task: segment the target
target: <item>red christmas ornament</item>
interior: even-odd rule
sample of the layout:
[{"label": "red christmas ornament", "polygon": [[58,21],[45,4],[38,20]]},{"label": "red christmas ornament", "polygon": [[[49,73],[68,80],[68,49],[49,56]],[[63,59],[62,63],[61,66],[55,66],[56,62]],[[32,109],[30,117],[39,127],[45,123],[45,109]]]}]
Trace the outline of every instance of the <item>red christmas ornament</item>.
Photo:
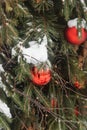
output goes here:
[{"label": "red christmas ornament", "polygon": [[37,67],[33,67],[31,73],[33,83],[34,83],[38,85],[46,85],[48,82],[49,84],[49,82],[51,79],[51,70],[48,68],[44,68],[38,69]]},{"label": "red christmas ornament", "polygon": [[87,37],[87,33],[85,29],[83,28],[81,28],[81,37],[78,36],[78,30],[75,26],[73,27],[67,27],[65,31],[65,37],[67,41],[74,45],[79,45],[85,41]]},{"label": "red christmas ornament", "polygon": [[79,83],[78,79],[77,81],[74,82],[74,86],[79,89],[83,88],[83,84]]},{"label": "red christmas ornament", "polygon": [[75,87],[79,89],[81,88],[81,86],[79,82],[77,81],[75,81],[74,84]]}]

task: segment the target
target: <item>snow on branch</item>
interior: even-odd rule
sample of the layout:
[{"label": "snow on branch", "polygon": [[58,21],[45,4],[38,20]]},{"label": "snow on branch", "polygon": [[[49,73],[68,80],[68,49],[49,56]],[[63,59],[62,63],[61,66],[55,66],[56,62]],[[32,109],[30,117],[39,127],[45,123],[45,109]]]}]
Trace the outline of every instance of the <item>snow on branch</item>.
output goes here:
[{"label": "snow on branch", "polygon": [[[15,50],[15,48],[20,47],[19,48],[19,49],[27,63],[31,63],[35,65],[39,63],[48,61],[48,56],[47,49],[46,44],[47,46],[47,39],[46,35],[45,35],[42,40],[40,45],[37,41],[31,41],[28,43],[30,47],[29,48],[25,48],[22,44],[21,42],[14,48],[12,50],[12,55],[16,55],[17,54]],[[20,60],[20,55],[19,58]],[[40,38],[39,40],[41,40]]]}]

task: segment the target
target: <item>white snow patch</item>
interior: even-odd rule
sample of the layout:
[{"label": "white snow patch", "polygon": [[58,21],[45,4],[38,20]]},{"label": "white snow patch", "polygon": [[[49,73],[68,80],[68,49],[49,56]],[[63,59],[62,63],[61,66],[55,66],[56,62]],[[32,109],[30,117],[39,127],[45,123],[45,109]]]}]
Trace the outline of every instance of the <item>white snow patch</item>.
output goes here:
[{"label": "white snow patch", "polygon": [[40,28],[36,30],[39,32],[42,30]]},{"label": "white snow patch", "polygon": [[22,50],[22,53],[24,57],[25,58],[27,63],[37,64],[41,62],[46,62],[48,60],[47,47],[46,49],[47,42],[47,38],[48,37],[44,36],[42,42],[41,40],[41,44],[37,44],[39,43],[32,41],[34,42],[29,42],[30,47],[28,48],[24,48],[23,46]]},{"label": "white snow patch", "polygon": [[27,24],[28,26],[32,26],[32,22],[28,22]]},{"label": "white snow patch", "polygon": [[[16,46],[12,49],[12,55],[15,56],[17,54],[16,49],[19,48],[19,50],[23,55],[23,56],[27,63],[31,63],[35,65],[39,63],[46,62],[48,59],[47,46],[46,48],[47,43],[47,39],[46,35],[42,38],[44,39],[40,39],[39,37],[39,42],[41,42],[41,44],[40,44],[36,41],[30,41],[28,44],[31,46],[28,48],[23,47],[22,42],[21,42]],[[18,61],[19,63],[20,61],[20,56],[19,54]]]},{"label": "white snow patch", "polygon": [[23,47],[22,44],[23,42],[20,41],[16,46],[12,48],[12,53],[11,51],[12,56],[16,56],[17,54],[16,50],[17,50],[18,48],[20,53]]},{"label": "white snow patch", "polygon": [[84,7],[84,12],[87,12],[87,7]]},{"label": "white snow patch", "polygon": [[[67,24],[68,24],[68,27],[76,27],[77,29],[78,23],[78,18],[74,18],[76,19],[69,20]],[[84,28],[86,28],[86,21],[83,19],[82,18],[81,25],[80,26]]]},{"label": "white snow patch", "polygon": [[84,12],[87,12],[87,8],[86,4],[84,0],[80,0],[82,4]]},{"label": "white snow patch", "polygon": [[6,91],[6,88],[2,81],[2,78],[0,76],[0,87],[3,88],[4,91]]},{"label": "white snow patch", "polygon": [[12,48],[12,56],[15,56],[16,55],[16,51],[15,48]]},{"label": "white snow patch", "polygon": [[0,65],[0,72],[4,72],[4,70],[1,63]]},{"label": "white snow patch", "polygon": [[7,115],[10,119],[11,117],[11,115],[9,107],[4,103],[0,100],[0,112],[4,113],[5,115],[6,113],[6,117]]},{"label": "white snow patch", "polygon": [[36,44],[38,44],[37,41],[31,41],[28,43],[30,47]]},{"label": "white snow patch", "polygon": [[83,5],[86,6],[84,0],[80,0]]}]

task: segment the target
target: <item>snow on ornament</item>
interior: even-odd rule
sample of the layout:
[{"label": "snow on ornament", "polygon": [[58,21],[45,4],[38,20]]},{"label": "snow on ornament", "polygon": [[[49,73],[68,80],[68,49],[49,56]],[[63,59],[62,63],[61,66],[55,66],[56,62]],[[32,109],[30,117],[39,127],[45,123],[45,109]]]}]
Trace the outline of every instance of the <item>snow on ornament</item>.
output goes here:
[{"label": "snow on ornament", "polygon": [[41,40],[41,44],[37,43],[37,41],[33,41],[29,42],[30,47],[28,48],[26,48],[22,46],[21,48],[21,52],[23,55],[23,56],[27,63],[31,63],[35,65],[39,63],[46,62],[48,60],[47,47],[46,48],[47,42],[47,38],[48,37],[44,36],[42,42]]},{"label": "snow on ornament", "polygon": [[74,18],[76,19],[69,20],[67,24],[69,26],[65,29],[64,33],[65,35],[65,39],[70,43],[74,45],[79,45],[86,41],[87,37],[86,25],[86,21],[83,19],[82,19],[80,24],[77,22],[79,22],[78,18]]},{"label": "snow on ornament", "polygon": [[[21,42],[15,47],[14,48],[12,52],[13,56],[17,55],[17,51],[16,53],[17,48],[19,48],[21,54],[22,54],[25,61],[30,64],[31,63],[34,67],[31,68],[31,75],[32,79],[31,79],[33,83],[40,85],[44,85],[48,83],[50,81],[51,77],[51,73],[50,66],[51,68],[50,61],[48,59],[47,46],[46,48],[47,42],[47,38],[45,34],[43,38],[44,39],[40,39],[39,37],[39,42],[42,44],[40,44],[36,41],[31,41],[27,44],[29,44],[29,46],[30,47],[26,48],[22,45],[22,42]],[[42,68],[38,67],[42,64],[43,64],[47,63],[47,65],[44,65],[46,66]],[[18,62],[20,62],[21,56],[20,54],[18,57]],[[38,69],[39,68],[41,69]]]},{"label": "snow on ornament", "polygon": [[47,43],[47,39],[46,35],[42,38],[44,39],[39,39],[39,43],[40,42],[42,43],[40,44],[36,41],[31,41],[27,44],[29,44],[29,47],[27,48],[24,47],[23,44],[24,41],[19,41],[19,42],[12,50],[12,55],[13,57],[18,55],[19,52],[18,61],[19,63],[20,61],[20,55],[21,53],[26,61],[26,63],[31,63],[35,65],[39,63],[46,62],[48,59],[47,46],[46,48]]},{"label": "snow on ornament", "polygon": [[48,84],[51,79],[51,72],[50,68],[46,65],[44,66],[40,68],[39,68],[36,66],[33,67],[31,71],[32,81],[34,83],[41,86],[44,85]]}]

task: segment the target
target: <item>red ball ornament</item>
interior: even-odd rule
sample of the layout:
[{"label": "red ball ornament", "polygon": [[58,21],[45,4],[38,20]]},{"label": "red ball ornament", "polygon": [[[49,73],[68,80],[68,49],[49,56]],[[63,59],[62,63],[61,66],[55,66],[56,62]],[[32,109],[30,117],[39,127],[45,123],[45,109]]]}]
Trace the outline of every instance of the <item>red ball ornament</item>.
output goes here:
[{"label": "red ball ornament", "polygon": [[80,83],[77,81],[75,81],[74,84],[75,87],[79,89],[82,87]]},{"label": "red ball ornament", "polygon": [[31,73],[33,83],[34,83],[38,85],[46,85],[48,82],[49,84],[49,82],[51,79],[51,70],[48,68],[44,68],[38,69],[37,67],[33,67]]},{"label": "red ball ornament", "polygon": [[78,81],[77,80],[74,84],[75,87],[78,88],[80,87],[80,85]]},{"label": "red ball ornament", "polygon": [[83,43],[86,39],[87,37],[87,33],[85,29],[83,28],[81,28],[81,33],[80,31],[81,35],[79,38],[78,34],[78,30],[75,26],[73,27],[67,27],[65,30],[65,37],[67,41],[74,45],[79,45]]}]

